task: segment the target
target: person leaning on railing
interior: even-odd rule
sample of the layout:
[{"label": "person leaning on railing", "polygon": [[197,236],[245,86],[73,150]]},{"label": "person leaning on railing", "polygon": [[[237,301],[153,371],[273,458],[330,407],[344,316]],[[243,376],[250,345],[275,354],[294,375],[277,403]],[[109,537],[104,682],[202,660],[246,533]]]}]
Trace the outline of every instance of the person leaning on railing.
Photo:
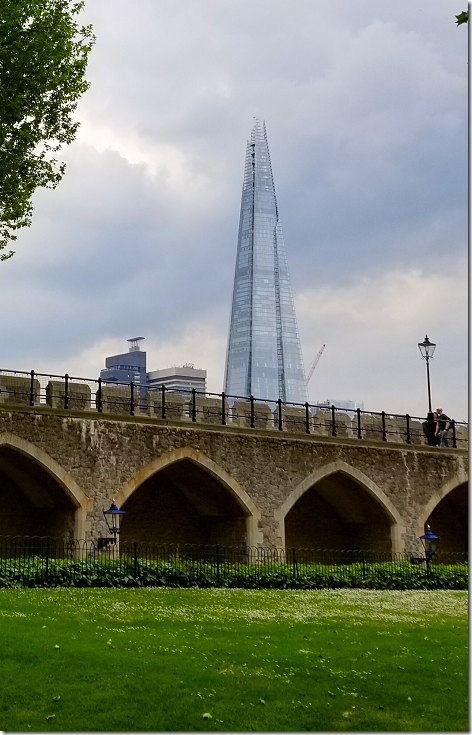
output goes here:
[{"label": "person leaning on railing", "polygon": [[436,431],[435,435],[439,438],[439,445],[447,447],[448,445],[447,440],[451,423],[451,419],[444,413],[442,408],[437,408],[436,411],[437,416]]}]

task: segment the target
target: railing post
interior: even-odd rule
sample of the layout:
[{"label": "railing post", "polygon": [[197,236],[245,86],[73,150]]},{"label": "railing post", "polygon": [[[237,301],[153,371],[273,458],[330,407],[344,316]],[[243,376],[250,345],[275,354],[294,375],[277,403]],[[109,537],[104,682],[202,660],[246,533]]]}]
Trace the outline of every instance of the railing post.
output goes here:
[{"label": "railing post", "polygon": [[166,419],[166,412],[165,395],[166,389],[164,384],[162,384],[161,387],[161,415],[162,419]]},{"label": "railing post", "polygon": [[194,387],[192,390],[192,402],[191,406],[192,420],[194,422],[196,422],[196,391]]},{"label": "railing post", "polygon": [[387,441],[386,430],[385,411],[382,410],[381,414],[382,420],[382,439],[383,441]]},{"label": "railing post", "polygon": [[365,570],[365,557],[364,550],[361,551],[362,563],[362,575],[363,581],[364,581],[366,577]]},{"label": "railing post", "polygon": [[98,381],[97,402],[97,410],[100,414],[102,411],[102,379],[98,377]]},{"label": "railing post", "polygon": [[278,402],[278,430],[282,431],[283,430],[282,421],[282,402],[280,398],[279,398],[277,404]]},{"label": "railing post", "polygon": [[254,397],[251,393],[250,398],[250,424],[251,428],[255,428],[255,424],[254,403]]},{"label": "railing post", "polygon": [[130,415],[134,416],[134,382],[130,380]]},{"label": "railing post", "polygon": [[428,431],[428,444],[431,446],[435,446],[436,439],[435,438],[436,422],[434,418],[434,414],[430,411],[427,415]]},{"label": "railing post", "polygon": [[46,557],[45,576],[45,580],[47,583],[48,577],[49,557],[49,551],[50,537],[48,536],[46,540]]},{"label": "railing post", "polygon": [[335,406],[333,405],[331,406],[332,420],[332,436],[335,437],[337,436],[336,430],[335,415]]},{"label": "railing post", "polygon": [[216,546],[216,569],[217,585],[219,585],[220,581],[220,546],[218,543]]},{"label": "railing post", "polygon": [[34,374],[35,376],[34,370],[31,370],[30,388],[29,405],[32,406],[34,405]]},{"label": "railing post", "polygon": [[360,408],[356,408],[357,418],[357,435],[358,439],[362,439],[361,419],[361,412]]},{"label": "railing post", "polygon": [[225,401],[225,392],[223,391],[221,395],[222,403],[222,425],[226,425],[226,420]]},{"label": "railing post", "polygon": [[457,448],[456,433],[456,428],[455,421],[456,420],[452,419],[451,424],[452,430],[453,444],[453,448]]},{"label": "railing post", "polygon": [[66,373],[64,377],[65,378],[64,395],[64,409],[68,409],[69,405],[68,387],[69,381],[69,375]]},{"label": "railing post", "polygon": [[292,547],[292,562],[293,574],[295,578],[297,576],[297,572],[296,557],[295,547]]},{"label": "railing post", "polygon": [[137,542],[135,539],[133,543],[134,559],[134,573],[135,579],[137,579],[139,571],[139,566],[137,554]]},{"label": "railing post", "polygon": [[311,433],[310,432],[310,428],[309,405],[307,401],[305,404],[305,421],[306,425],[305,429],[307,434]]},{"label": "railing post", "polygon": [[406,442],[407,444],[411,444],[411,440],[410,423],[410,415],[406,413]]}]

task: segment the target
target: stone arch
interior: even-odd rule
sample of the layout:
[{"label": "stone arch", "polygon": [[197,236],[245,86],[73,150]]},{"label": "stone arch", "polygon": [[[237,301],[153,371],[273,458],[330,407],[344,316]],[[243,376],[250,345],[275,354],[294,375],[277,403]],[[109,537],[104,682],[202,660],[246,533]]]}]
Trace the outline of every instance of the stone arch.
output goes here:
[{"label": "stone arch", "polygon": [[326,478],[339,473],[348,477],[363,488],[381,509],[387,518],[390,525],[390,533],[392,552],[403,552],[404,544],[405,526],[398,511],[392,502],[380,488],[364,473],[342,460],[339,459],[313,471],[293,490],[275,513],[275,517],[279,527],[279,538],[281,545],[285,547],[285,520],[289,512],[297,502],[306,492]]},{"label": "stone arch", "polygon": [[92,501],[85,495],[76,482],[61,465],[42,449],[16,435],[5,432],[0,435],[0,451],[3,449],[10,450],[18,455],[22,455],[35,465],[45,471],[60,487],[74,509],[74,538],[79,539],[85,538],[87,525],[86,516],[91,507]]},{"label": "stone arch", "polygon": [[241,486],[234,479],[229,473],[208,457],[194,449],[189,447],[185,447],[168,452],[153,461],[140,470],[122,486],[115,499],[117,504],[121,508],[131,495],[144,483],[158,473],[175,464],[183,461],[187,461],[206,471],[210,476],[214,478],[225,488],[241,509],[246,518],[246,537],[248,546],[258,546],[262,541],[262,533],[259,529],[259,523],[261,512]]},{"label": "stone arch", "polygon": [[[451,519],[451,509],[449,509],[449,519],[445,518],[445,528],[438,527],[438,519],[434,519],[435,511],[437,517],[439,508],[443,502],[452,501],[461,495],[463,502],[467,503],[467,499],[468,495],[467,491],[468,475],[464,472],[460,472],[443,484],[441,488],[434,493],[419,515],[416,531],[417,539],[424,533],[426,525],[430,523],[434,532],[443,537],[440,548],[442,550],[449,550],[444,547],[444,542],[448,543],[444,536],[444,531],[446,531],[446,538],[449,534],[451,521],[462,534],[464,536],[463,551],[467,551],[468,546],[467,541],[468,530],[467,526],[468,518],[468,509],[463,507],[456,508]],[[464,492],[460,493],[463,486]],[[447,509],[445,515],[448,516]]]}]

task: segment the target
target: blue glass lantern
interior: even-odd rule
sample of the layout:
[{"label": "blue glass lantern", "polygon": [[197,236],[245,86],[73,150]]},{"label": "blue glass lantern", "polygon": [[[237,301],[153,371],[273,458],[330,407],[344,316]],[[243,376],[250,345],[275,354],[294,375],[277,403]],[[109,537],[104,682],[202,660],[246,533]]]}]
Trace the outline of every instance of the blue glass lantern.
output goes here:
[{"label": "blue glass lantern", "polygon": [[104,516],[109,530],[115,537],[119,534],[120,528],[121,519],[125,512],[119,509],[116,504],[114,499],[113,499],[109,509],[103,511]]},{"label": "blue glass lantern", "polygon": [[433,557],[436,553],[438,544],[440,537],[434,534],[429,525],[428,524],[425,534],[422,536],[420,538],[424,547],[426,556],[427,559]]}]

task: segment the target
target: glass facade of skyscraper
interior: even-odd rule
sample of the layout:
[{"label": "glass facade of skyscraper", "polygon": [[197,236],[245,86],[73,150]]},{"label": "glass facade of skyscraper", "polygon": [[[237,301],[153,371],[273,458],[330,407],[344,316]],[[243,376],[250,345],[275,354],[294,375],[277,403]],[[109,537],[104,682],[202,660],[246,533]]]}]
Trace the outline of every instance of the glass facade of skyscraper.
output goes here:
[{"label": "glass facade of skyscraper", "polygon": [[288,402],[304,403],[307,399],[305,376],[281,225],[279,217],[265,125],[260,121],[256,121],[247,148],[241,207],[231,320],[228,343],[225,378],[225,391],[228,395],[249,396],[271,401],[279,399]]}]

